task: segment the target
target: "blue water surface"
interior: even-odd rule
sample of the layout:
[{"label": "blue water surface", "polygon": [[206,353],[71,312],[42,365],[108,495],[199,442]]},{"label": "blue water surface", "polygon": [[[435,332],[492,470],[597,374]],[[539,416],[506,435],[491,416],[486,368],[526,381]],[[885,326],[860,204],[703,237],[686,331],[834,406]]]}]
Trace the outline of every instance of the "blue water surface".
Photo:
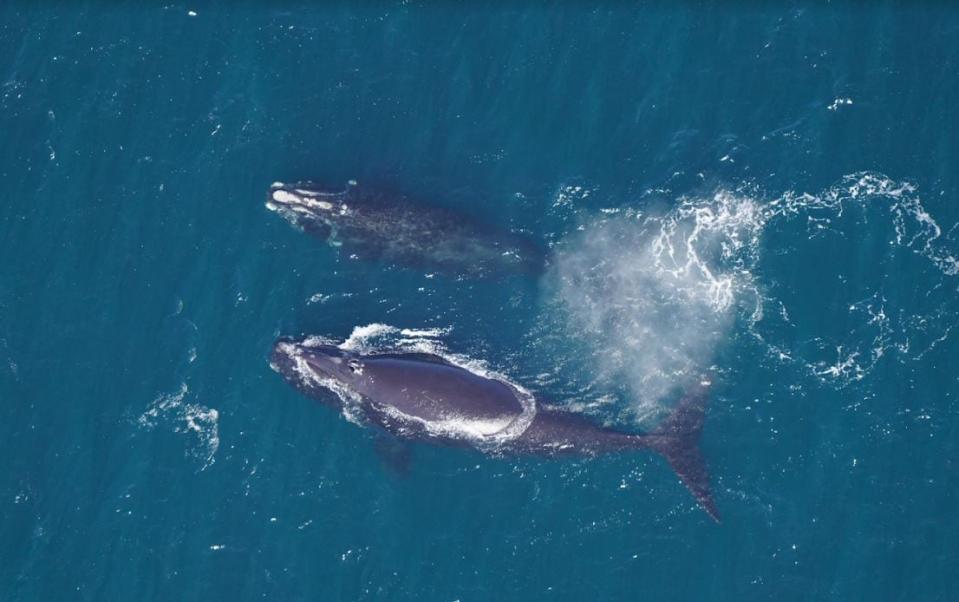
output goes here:
[{"label": "blue water surface", "polygon": [[[489,7],[417,2],[286,6],[5,2],[0,8],[0,600],[955,600],[959,589],[959,379],[959,262],[959,9],[949,3],[611,3],[492,3]],[[279,335],[361,336],[373,325],[434,330],[432,346],[484,364],[546,399],[625,430],[648,427],[691,379],[707,373],[714,380],[702,444],[723,522],[710,521],[660,458],[645,453],[566,461],[488,457],[472,451],[417,446],[405,476],[378,457],[375,435],[291,389],[269,366],[270,347]],[[554,257],[546,274],[479,281],[357,260],[291,227],[263,206],[270,182],[309,180],[338,189],[348,180],[450,207],[548,244]]]}]

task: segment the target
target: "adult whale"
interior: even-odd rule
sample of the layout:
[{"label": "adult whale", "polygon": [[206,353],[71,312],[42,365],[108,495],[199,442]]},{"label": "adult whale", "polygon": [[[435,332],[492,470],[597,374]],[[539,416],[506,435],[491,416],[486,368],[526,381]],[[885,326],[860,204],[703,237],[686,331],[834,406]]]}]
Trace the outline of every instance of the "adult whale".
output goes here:
[{"label": "adult whale", "polygon": [[297,226],[360,259],[379,261],[417,267],[453,276],[480,278],[512,273],[538,274],[543,269],[545,253],[540,247],[524,236],[479,221],[451,209],[415,202],[402,195],[389,195],[381,191],[360,186],[351,180],[345,190],[337,192],[326,191],[309,182],[290,184],[277,182],[272,185],[267,197],[266,206]]},{"label": "adult whale", "polygon": [[698,445],[704,418],[705,385],[684,397],[670,416],[655,430],[647,434],[627,433],[598,425],[580,415],[537,402],[525,390],[502,380],[477,374],[434,354],[400,352],[362,355],[330,344],[312,344],[309,339],[299,342],[284,338],[275,342],[270,366],[303,394],[338,406],[346,415],[404,439],[421,440],[444,445],[471,446],[487,453],[548,456],[594,455],[648,449],[661,453],[701,506],[715,521],[720,519],[710,488],[708,475]]}]

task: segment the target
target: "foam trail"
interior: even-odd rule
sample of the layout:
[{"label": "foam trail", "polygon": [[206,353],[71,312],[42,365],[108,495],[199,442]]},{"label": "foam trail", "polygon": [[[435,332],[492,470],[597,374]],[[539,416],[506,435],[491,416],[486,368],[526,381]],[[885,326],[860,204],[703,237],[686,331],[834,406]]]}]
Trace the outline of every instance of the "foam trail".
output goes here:
[{"label": "foam trail", "polygon": [[[673,208],[661,215],[645,216],[634,209],[608,210],[580,225],[575,234],[560,243],[546,282],[550,291],[543,333],[558,326],[566,343],[581,351],[584,343],[592,355],[588,372],[595,376],[587,395],[602,397],[612,392],[629,399],[640,422],[663,416],[662,403],[708,370],[718,348],[734,334],[734,325],[741,324],[776,362],[793,363],[818,382],[838,386],[864,379],[879,361],[894,351],[901,361],[918,359],[948,337],[959,312],[953,295],[959,262],[935,219],[923,206],[915,187],[869,171],[845,176],[838,184],[816,194],[791,192],[769,197],[748,186],[677,199]],[[800,347],[782,331],[796,332],[788,310],[797,299],[774,297],[772,283],[764,281],[761,267],[766,233],[777,232],[775,253],[787,253],[831,235],[857,241],[857,224],[880,218],[891,234],[890,246],[923,257],[915,265],[939,283],[909,306],[892,308],[883,292],[897,271],[881,270],[866,297],[850,298],[846,304],[853,327],[847,336],[812,332],[815,350]],[[786,226],[798,218],[805,229]]]}]

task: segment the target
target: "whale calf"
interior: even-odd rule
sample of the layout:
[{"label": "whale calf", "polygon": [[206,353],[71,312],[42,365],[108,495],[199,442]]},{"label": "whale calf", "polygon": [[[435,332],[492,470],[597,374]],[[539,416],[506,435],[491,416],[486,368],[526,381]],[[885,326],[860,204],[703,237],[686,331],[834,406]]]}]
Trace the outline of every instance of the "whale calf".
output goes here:
[{"label": "whale calf", "polygon": [[354,420],[382,430],[400,438],[454,446],[469,446],[494,455],[583,456],[648,449],[662,454],[705,512],[718,522],[720,517],[709,486],[709,479],[698,444],[703,424],[705,391],[700,389],[684,397],[673,412],[656,430],[646,434],[628,433],[601,426],[578,414],[536,402],[528,392],[504,380],[480,375],[437,355],[408,352],[361,354],[330,344],[281,338],[274,345],[270,366],[303,394],[335,405]]},{"label": "whale calf", "polygon": [[345,190],[337,192],[326,191],[309,182],[290,184],[275,182],[267,194],[266,207],[284,217],[296,226],[361,259],[418,267],[449,275],[480,278],[512,273],[538,274],[543,268],[545,252],[528,238],[478,221],[453,210],[414,202],[402,195],[390,195],[360,186],[351,180]]}]

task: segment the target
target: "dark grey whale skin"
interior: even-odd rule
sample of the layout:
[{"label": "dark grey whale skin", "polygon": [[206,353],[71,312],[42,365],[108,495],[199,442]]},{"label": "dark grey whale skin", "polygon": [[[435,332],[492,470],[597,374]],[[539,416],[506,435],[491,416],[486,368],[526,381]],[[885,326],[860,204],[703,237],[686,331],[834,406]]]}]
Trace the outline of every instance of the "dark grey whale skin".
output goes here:
[{"label": "dark grey whale skin", "polygon": [[[484,377],[452,364],[438,356],[418,353],[391,353],[364,355],[346,351],[332,345],[306,346],[288,339],[279,339],[274,346],[270,365],[301,393],[338,408],[344,403],[325,386],[304,378],[295,368],[294,354],[316,374],[358,394],[356,407],[366,423],[401,438],[459,447],[470,445],[466,439],[429,432],[420,421],[397,418],[396,411],[432,423],[453,418],[481,421],[498,420],[504,423],[522,415],[523,407],[514,388],[498,380]],[[659,428],[649,434],[632,434],[601,426],[578,414],[545,404],[537,404],[535,417],[522,434],[487,451],[500,455],[530,455],[547,457],[584,456],[649,449],[662,454],[703,509],[718,523],[719,513],[710,491],[708,474],[698,445],[704,417],[705,390],[687,394]]]},{"label": "dark grey whale skin", "polygon": [[343,191],[329,192],[310,182],[288,184],[274,183],[267,195],[267,207],[284,215],[307,233],[326,240],[358,259],[396,264],[452,276],[475,278],[493,278],[513,274],[536,276],[544,270],[546,250],[527,237],[482,222],[451,209],[414,201],[402,194],[391,194],[379,189],[359,185],[351,181]]}]

